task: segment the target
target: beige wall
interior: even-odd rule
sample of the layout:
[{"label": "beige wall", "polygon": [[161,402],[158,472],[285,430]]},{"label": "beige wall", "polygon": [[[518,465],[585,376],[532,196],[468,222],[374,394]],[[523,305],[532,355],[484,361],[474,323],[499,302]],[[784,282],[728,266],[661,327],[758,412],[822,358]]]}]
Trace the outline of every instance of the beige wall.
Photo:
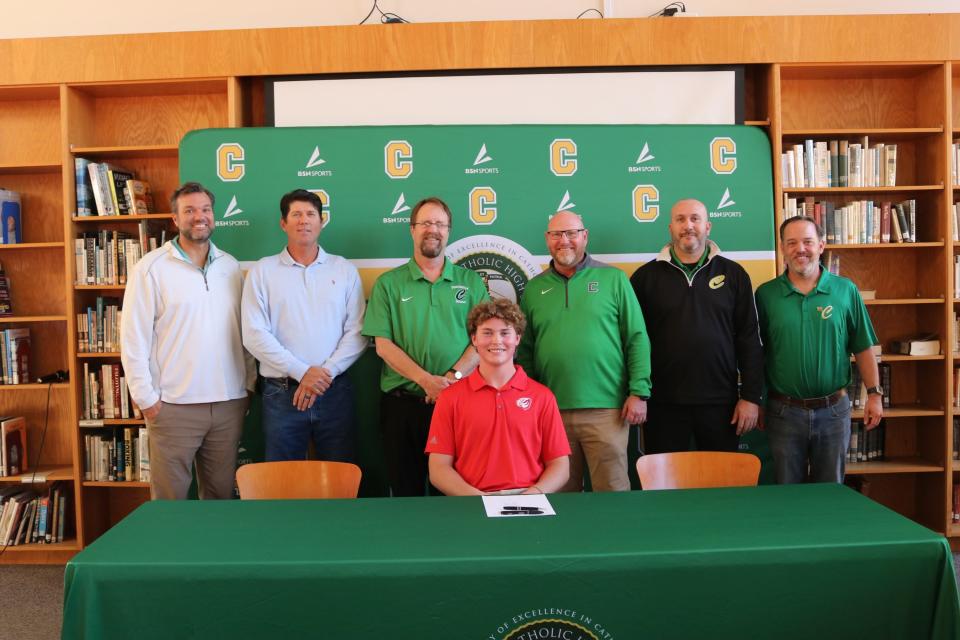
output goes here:
[{"label": "beige wall", "polygon": [[[46,0],[37,4],[18,2],[5,2],[0,27],[0,39],[57,36],[209,30],[350,24],[357,24],[372,7],[372,0],[281,0],[229,2],[225,0],[127,0],[110,11],[90,11],[90,3],[73,0]],[[609,17],[643,17],[660,10],[669,0],[486,0],[477,3],[464,0],[379,0],[382,11],[396,13],[413,22],[548,19],[572,19],[586,9],[604,9]],[[958,0],[918,0],[912,3],[901,0],[851,0],[841,3],[831,0],[686,0],[687,11],[700,16],[856,14],[863,13],[936,13],[957,11]],[[379,13],[369,20],[377,26]],[[597,18],[592,11],[587,17]]]}]

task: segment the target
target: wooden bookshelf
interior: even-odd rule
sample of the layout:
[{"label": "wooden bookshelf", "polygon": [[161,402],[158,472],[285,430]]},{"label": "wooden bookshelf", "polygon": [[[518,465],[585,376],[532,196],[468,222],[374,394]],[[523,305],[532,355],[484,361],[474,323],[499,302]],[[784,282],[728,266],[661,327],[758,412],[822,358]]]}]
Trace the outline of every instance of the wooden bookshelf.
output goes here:
[{"label": "wooden bookshelf", "polygon": [[[840,203],[861,199],[916,198],[919,243],[829,246],[841,256],[841,272],[878,296],[867,306],[883,342],[923,328],[937,332],[952,345],[953,259],[960,248],[952,239],[951,204],[960,199],[960,190],[950,186],[949,148],[960,136],[960,61],[954,61],[960,15],[709,17],[695,20],[521,21],[416,24],[390,30],[356,26],[12,40],[0,47],[15,64],[0,66],[0,184],[23,195],[23,247],[0,249],[0,259],[11,281],[15,317],[0,319],[3,327],[30,326],[35,371],[70,370],[70,383],[0,387],[0,412],[26,415],[31,425],[43,425],[48,389],[51,397],[49,425],[41,466],[65,470],[73,484],[77,538],[62,544],[9,548],[0,562],[64,562],[150,496],[143,483],[84,483],[79,418],[83,363],[118,357],[114,354],[77,354],[75,313],[98,294],[120,296],[124,287],[75,285],[73,239],[85,231],[128,228],[142,220],[170,219],[169,212],[142,216],[75,216],[74,157],[83,156],[129,168],[152,183],[156,205],[163,206],[179,182],[177,147],[183,135],[196,128],[264,125],[263,78],[271,75],[618,66],[744,64],[744,122],[764,129],[771,139],[777,223],[782,219],[783,194],[811,196]],[[951,413],[953,375],[953,356],[882,356],[893,365],[895,408],[888,411],[888,460],[850,469],[870,480],[869,496],[936,530],[960,537],[960,527],[950,524],[953,475]],[[898,188],[782,189],[779,160],[783,145],[805,139],[849,139],[863,135],[898,147]],[[896,51],[873,45],[900,33]],[[27,447],[35,452],[41,430],[33,427]],[[157,56],[156,51],[191,51],[191,56]],[[288,45],[292,32],[305,44],[294,52]],[[462,42],[498,42],[499,47],[461,46]],[[674,47],[678,39],[702,43],[697,47]]]}]

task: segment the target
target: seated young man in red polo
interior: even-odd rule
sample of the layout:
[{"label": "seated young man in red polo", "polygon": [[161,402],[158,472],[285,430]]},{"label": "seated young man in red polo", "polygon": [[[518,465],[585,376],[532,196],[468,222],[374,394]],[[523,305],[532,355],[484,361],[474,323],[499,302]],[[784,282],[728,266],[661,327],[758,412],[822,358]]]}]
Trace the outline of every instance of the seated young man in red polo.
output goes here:
[{"label": "seated young man in red polo", "polygon": [[431,483],[446,495],[477,495],[500,492],[531,493],[548,493],[558,491],[568,479],[570,448],[554,395],[547,387],[528,378],[522,368],[514,364],[514,354],[526,324],[525,318],[517,305],[505,299],[480,303],[470,311],[467,321],[468,334],[479,356],[479,366],[471,375],[446,389],[439,395],[433,415],[425,451],[429,454],[429,473]]}]

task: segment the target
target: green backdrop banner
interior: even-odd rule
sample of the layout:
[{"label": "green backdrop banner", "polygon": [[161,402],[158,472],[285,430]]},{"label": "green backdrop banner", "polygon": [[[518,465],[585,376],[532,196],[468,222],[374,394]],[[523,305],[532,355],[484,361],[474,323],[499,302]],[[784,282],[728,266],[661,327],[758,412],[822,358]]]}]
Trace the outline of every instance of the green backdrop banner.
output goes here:
[{"label": "green backdrop banner", "polygon": [[[549,261],[542,236],[549,216],[562,209],[579,213],[590,230],[589,252],[599,259],[615,264],[629,272],[652,257],[667,242],[670,205],[682,198],[697,198],[706,204],[712,225],[711,236],[728,256],[746,266],[756,285],[774,275],[774,255],[771,153],[767,136],[757,128],[736,126],[545,125],[432,126],[211,129],[188,133],[180,145],[180,179],[200,181],[216,195],[216,244],[245,263],[279,252],[287,241],[278,224],[280,196],[299,187],[320,194],[328,220],[320,241],[326,251],[350,258],[360,270],[367,293],[378,274],[409,259],[412,250],[408,224],[411,208],[422,197],[437,196],[448,202],[454,215],[447,256],[484,276],[492,294],[517,299],[528,281]],[[382,486],[376,430],[377,412],[365,411],[361,429],[360,458],[365,468],[365,491],[378,492]],[[357,379],[361,408],[374,406],[376,358],[368,353],[350,374]],[[244,441],[243,461],[259,459],[263,449],[254,429]],[[747,447],[766,447],[752,437]]]}]

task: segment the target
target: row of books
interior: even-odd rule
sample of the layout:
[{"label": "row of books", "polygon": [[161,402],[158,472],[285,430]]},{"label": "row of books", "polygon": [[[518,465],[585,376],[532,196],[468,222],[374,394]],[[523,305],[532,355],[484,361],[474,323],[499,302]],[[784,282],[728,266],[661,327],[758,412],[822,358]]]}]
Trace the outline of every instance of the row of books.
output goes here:
[{"label": "row of books", "polygon": [[[953,436],[952,441],[953,445],[952,450],[952,459],[960,459],[960,417],[954,417],[952,422]],[[956,404],[956,397],[955,402]]]},{"label": "row of books", "polygon": [[954,299],[960,298],[960,255],[954,255]]},{"label": "row of books", "polygon": [[146,427],[127,427],[122,429],[106,430],[101,432],[84,434],[84,446],[85,464],[84,479],[88,481],[106,481],[127,482],[134,481],[149,482],[150,476],[149,447]]},{"label": "row of books", "polygon": [[148,182],[137,179],[134,172],[106,162],[96,163],[81,157],[75,157],[77,216],[108,216],[152,213],[154,208],[151,190]]},{"label": "row of books", "polygon": [[853,421],[851,425],[851,436],[847,456],[847,463],[867,463],[882,460],[885,456],[885,420],[881,420],[879,425],[868,431],[862,421]]},{"label": "row of books", "polygon": [[83,368],[83,402],[81,414],[83,420],[122,419],[140,418],[142,414],[130,396],[121,363],[108,363],[97,366],[85,362]]},{"label": "row of books", "polygon": [[953,142],[951,150],[951,184],[956,185],[960,185],[960,172],[958,172],[958,166],[960,166],[960,142]]},{"label": "row of books", "polygon": [[[952,350],[951,351],[954,357],[960,357],[960,317],[955,310],[952,313],[952,325],[954,330],[952,334],[953,340]],[[955,393],[954,403],[955,407],[957,404],[957,396]],[[955,270],[957,269],[957,265],[955,263]]]},{"label": "row of books", "polygon": [[952,237],[955,242],[960,241],[960,202],[956,202],[951,207],[953,215],[951,216],[952,220]]},{"label": "row of books", "polygon": [[2,416],[0,420],[0,476],[13,476],[25,473],[29,470],[27,450],[26,421],[24,417]]},{"label": "row of books", "polygon": [[0,384],[8,385],[17,384],[25,384],[30,382],[29,363],[31,342],[29,328],[15,328],[0,331]]},{"label": "row of books", "polygon": [[82,353],[91,353],[116,352],[120,350],[120,329],[121,313],[120,300],[115,298],[105,298],[98,295],[94,306],[88,306],[85,311],[77,314],[77,326],[78,350]]},{"label": "row of books", "polygon": [[863,136],[859,142],[851,143],[845,140],[815,141],[809,138],[801,144],[794,144],[781,155],[782,187],[787,188],[816,188],[896,186],[897,145],[878,143],[871,146],[868,136]]},{"label": "row of books", "polygon": [[[850,382],[847,387],[847,392],[851,402],[851,406],[855,409],[861,409],[865,406],[868,394],[866,392],[866,386],[863,381],[858,368],[855,364],[852,364]],[[882,406],[888,409],[891,405],[892,369],[890,363],[880,362],[878,365],[880,376],[880,383],[883,390]]]},{"label": "row of books", "polygon": [[68,482],[54,482],[45,488],[39,489],[33,486],[13,485],[0,488],[0,544],[8,546],[36,543],[44,544],[63,542],[65,533],[69,534],[68,521],[70,521],[68,508],[69,498]]},{"label": "row of books", "polygon": [[960,524],[960,485],[953,485],[952,498],[952,522],[955,524]]},{"label": "row of books", "polygon": [[146,253],[161,246],[167,240],[167,232],[165,228],[157,229],[147,221],[140,221],[137,237],[125,232],[105,230],[83,233],[75,239],[76,285],[126,285],[127,277],[133,267]]},{"label": "row of books", "polygon": [[809,196],[801,200],[784,195],[784,217],[788,218],[803,215],[813,218],[825,231],[828,244],[867,244],[916,242],[916,201],[912,198],[896,204],[887,201],[877,202],[866,200],[849,202],[841,206],[829,201],[815,202],[813,197]]}]

